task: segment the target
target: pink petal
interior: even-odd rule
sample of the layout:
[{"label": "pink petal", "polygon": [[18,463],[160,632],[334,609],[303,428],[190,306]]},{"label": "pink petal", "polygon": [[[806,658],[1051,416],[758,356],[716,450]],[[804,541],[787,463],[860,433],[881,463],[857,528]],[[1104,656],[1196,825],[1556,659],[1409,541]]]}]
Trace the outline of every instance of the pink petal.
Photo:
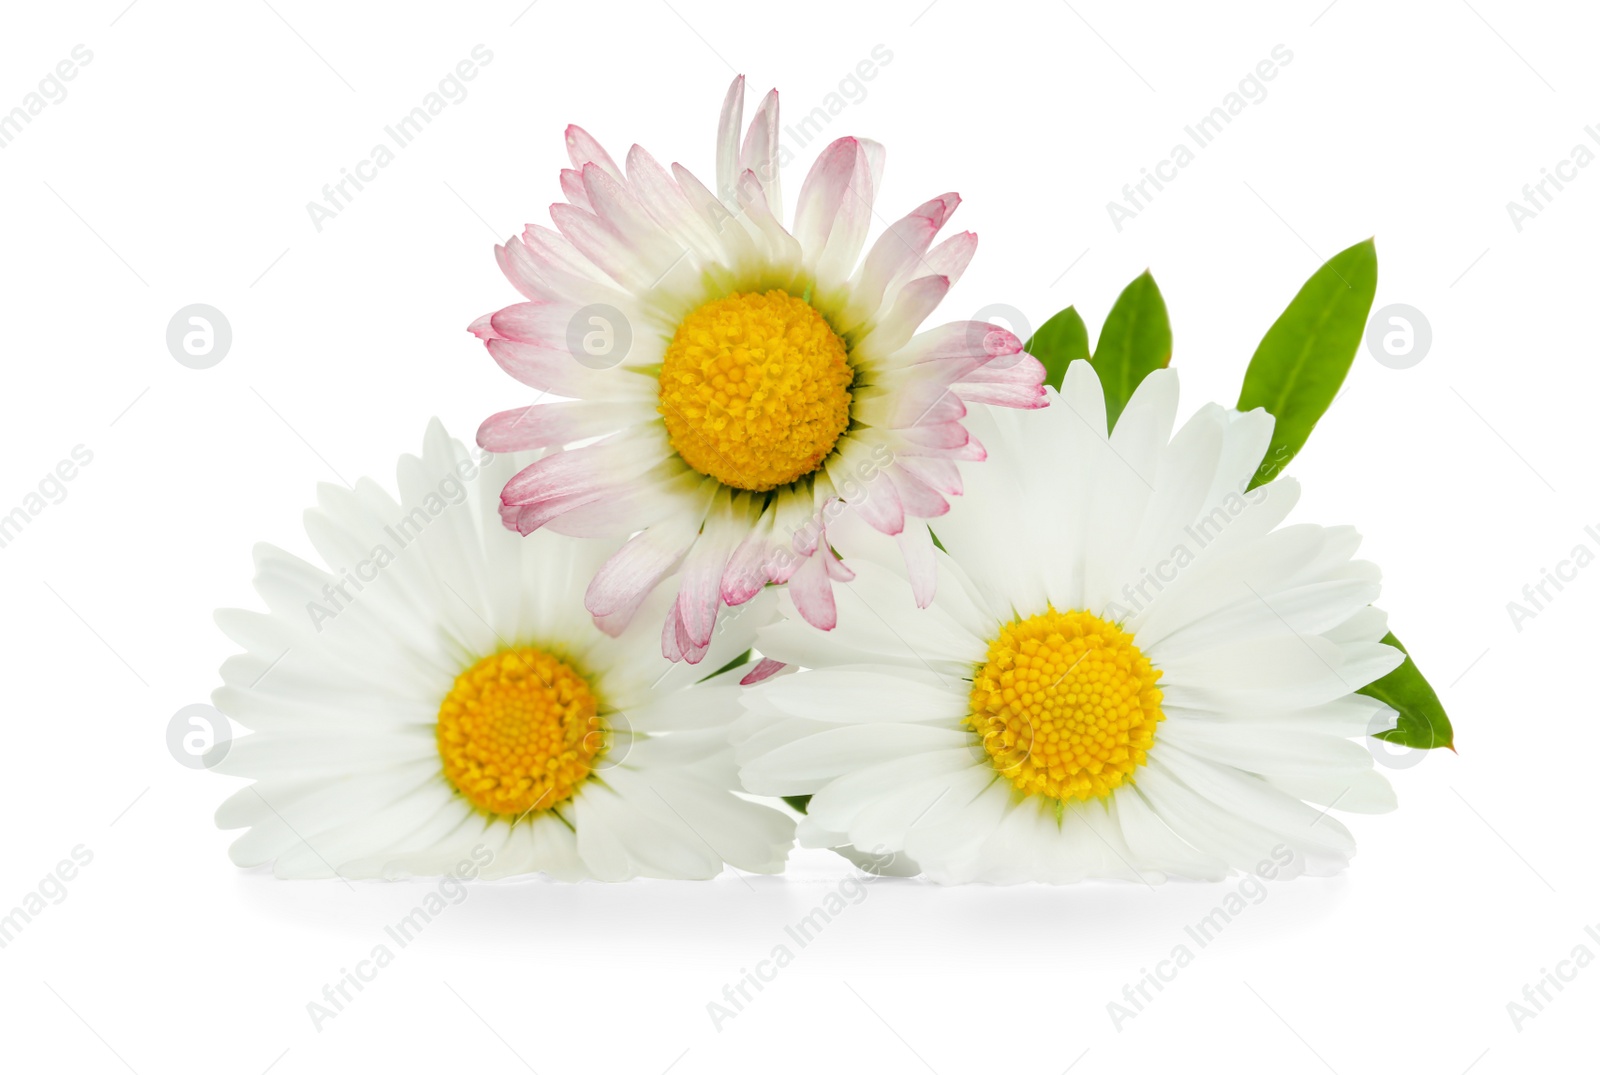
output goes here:
[{"label": "pink petal", "polygon": [[877,191],[880,187],[885,152],[880,144],[866,139],[856,139],[859,151],[855,169],[831,231],[826,248],[815,262],[819,280],[824,283],[835,281],[842,283],[852,276],[864,248],[867,236],[874,223],[873,207]]},{"label": "pink petal", "polygon": [[498,453],[528,450],[577,441],[615,431],[627,418],[614,406],[606,403],[558,402],[534,404],[497,413],[483,422],[478,431],[477,442],[481,448]]},{"label": "pink petal", "polygon": [[502,502],[509,504],[528,504],[573,494],[604,490],[632,479],[653,465],[650,459],[641,457],[638,442],[617,434],[605,440],[566,451],[554,453],[534,462],[510,479],[502,492]]},{"label": "pink petal", "polygon": [[517,380],[533,388],[573,398],[582,398],[604,389],[604,382],[598,380],[597,371],[586,368],[567,350],[564,339],[553,345],[519,342],[501,338],[492,338],[485,341],[485,345],[498,365]]},{"label": "pink petal", "polygon": [[775,216],[782,216],[779,165],[780,147],[779,124],[779,94],[774,88],[763,99],[748,128],[739,160],[740,169],[753,172],[765,191],[768,204]]},{"label": "pink petal", "polygon": [[863,339],[859,346],[876,354],[892,354],[902,348],[911,340],[917,329],[948,293],[950,280],[942,276],[924,276],[910,282],[901,289],[890,310]]},{"label": "pink petal", "polygon": [[581,172],[574,168],[560,170],[560,185],[564,195],[572,205],[582,209],[592,211],[592,205],[582,180]]},{"label": "pink petal", "polygon": [[1043,384],[1045,372],[1041,363],[1031,355],[1021,353],[997,359],[967,375],[952,389],[963,399],[1000,406],[1024,409],[1039,409],[1048,405]]},{"label": "pink petal", "polygon": [[492,314],[485,314],[474,320],[468,327],[468,331],[479,338],[485,340],[498,337],[492,328]]},{"label": "pink petal", "polygon": [[696,647],[709,645],[721,602],[721,579],[741,532],[732,523],[730,498],[722,497],[705,521],[702,534],[685,558],[677,599],[678,614],[686,635]]},{"label": "pink petal", "polygon": [[555,231],[540,225],[527,225],[522,236],[522,242],[546,278],[559,274],[565,274],[589,280],[600,280],[591,263],[565,238]]},{"label": "pink petal", "polygon": [[944,449],[957,449],[969,443],[971,439],[970,434],[960,422],[951,422],[914,426],[898,431],[900,436],[908,443],[929,448]]},{"label": "pink petal", "polygon": [[813,626],[823,630],[831,630],[837,625],[837,612],[826,563],[831,556],[824,543],[820,543],[817,553],[807,559],[788,581],[788,591],[802,617]]},{"label": "pink petal", "polygon": [[963,376],[960,381],[967,384],[984,383],[1020,385],[1033,385],[1041,383],[1044,375],[1042,363],[1032,355],[1020,351],[1015,353],[998,355]]},{"label": "pink petal", "polygon": [[494,337],[526,343],[542,344],[548,349],[564,349],[566,345],[566,334],[572,318],[578,308],[570,303],[542,301],[518,303],[489,315]]},{"label": "pink petal", "polygon": [[1041,409],[1047,406],[1048,402],[1042,387],[1036,388],[989,384],[959,386],[957,390],[964,399],[973,402],[1016,409]]},{"label": "pink petal", "polygon": [[732,201],[734,181],[739,170],[738,164],[739,132],[741,126],[744,95],[744,75],[737,75],[731,83],[724,100],[719,118],[716,157],[716,173],[718,190],[724,200]]},{"label": "pink petal", "polygon": [[600,499],[604,494],[597,490],[548,499],[534,504],[501,503],[500,514],[503,526],[525,536],[552,522],[568,512]]},{"label": "pink petal", "polygon": [[905,525],[905,511],[894,483],[886,473],[880,471],[867,480],[859,495],[846,499],[848,503],[863,520],[880,532],[892,536],[901,532]]},{"label": "pink petal", "polygon": [[[921,518],[935,518],[950,511],[949,501],[898,463],[886,472],[894,481],[907,516]],[[907,524],[907,530],[916,528]]]},{"label": "pink petal", "polygon": [[872,246],[863,263],[856,291],[864,307],[876,308],[890,283],[900,278],[918,263],[959,203],[959,195],[950,193],[925,203],[889,227]]},{"label": "pink petal", "polygon": [[871,164],[865,140],[847,137],[836,140],[820,155],[802,185],[797,204],[794,232],[819,276],[826,282],[843,281],[854,267],[870,226],[874,189]]},{"label": "pink petal", "polygon": [[622,180],[622,174],[605,150],[588,132],[575,125],[570,125],[566,130],[566,143],[573,168],[581,172],[586,163],[594,163],[618,180]]},{"label": "pink petal", "polygon": [[967,321],[947,323],[917,334],[900,352],[899,359],[903,364],[911,365],[934,362],[955,364],[963,370],[974,369],[999,357],[1022,352],[1022,343],[1012,332],[985,322]]},{"label": "pink petal", "polygon": [[960,496],[964,490],[958,466],[953,461],[935,456],[900,455],[896,459],[896,465],[933,489],[947,496]]},{"label": "pink petal", "polygon": [[767,202],[766,195],[754,173],[746,170],[741,176],[737,189],[738,202],[750,223],[754,225],[766,240],[769,246],[768,257],[780,264],[796,262],[803,256],[800,245],[775,216]]},{"label": "pink petal", "polygon": [[637,612],[638,605],[636,604],[610,616],[593,616],[592,620],[597,628],[610,637],[618,637],[628,628]]},{"label": "pink petal", "polygon": [[683,254],[662,235],[659,226],[625,185],[592,163],[584,168],[584,183],[596,216],[631,247],[652,261],[652,272],[659,272],[656,266],[660,258],[665,257],[669,262]]},{"label": "pink petal", "polygon": [[626,158],[630,188],[648,213],[664,228],[682,241],[696,243],[708,250],[714,237],[683,191],[667,172],[641,147],[634,145]]},{"label": "pink petal", "polygon": [[709,644],[697,645],[690,639],[678,613],[678,607],[675,603],[669,610],[664,624],[662,638],[662,655],[670,661],[683,661],[689,664],[698,664],[704,657],[709,648]]},{"label": "pink petal", "polygon": [[502,272],[516,289],[528,299],[548,298],[548,292],[542,282],[534,259],[520,239],[513,237],[504,245],[495,247],[496,260]]},{"label": "pink petal", "polygon": [[930,273],[947,277],[952,287],[958,281],[973,258],[979,241],[976,233],[968,231],[951,237],[934,248],[924,260],[924,268]]},{"label": "pink petal", "polygon": [[783,670],[787,665],[783,662],[764,657],[738,682],[742,686],[751,686],[763,681]]},{"label": "pink petal", "polygon": [[777,555],[788,552],[773,547],[774,516],[765,513],[748,531],[730,557],[721,582],[721,599],[729,606],[739,605],[751,599],[762,590],[767,582],[777,580],[773,569]]},{"label": "pink petal", "polygon": [[599,273],[569,242],[553,230],[530,224],[520,238],[514,237],[496,249],[496,257],[504,274],[525,297],[537,301],[574,301],[582,304],[606,297],[603,292],[611,290]]},{"label": "pink petal", "polygon": [[681,527],[658,526],[649,528],[636,535],[606,561],[589,583],[584,600],[585,608],[595,617],[609,617],[628,607],[635,607],[674,568],[696,539],[696,534]]},{"label": "pink petal", "polygon": [[978,462],[987,459],[987,452],[983,445],[974,437],[969,436],[968,443],[961,447],[944,453],[950,459]]},{"label": "pink petal", "polygon": [[908,570],[915,600],[919,608],[927,608],[935,596],[937,581],[937,565],[931,531],[926,525],[908,525],[896,538]]},{"label": "pink petal", "polygon": [[[696,487],[705,481],[715,481],[685,474],[677,460],[668,459],[635,478],[607,485],[603,496],[563,514],[551,523],[552,531],[568,536],[613,538],[629,536],[643,527],[653,525],[684,510],[684,496],[693,497]],[[698,511],[701,502],[697,499],[692,501]],[[677,471],[669,475],[658,473],[665,470]]]},{"label": "pink petal", "polygon": [[551,216],[563,236],[596,267],[622,287],[634,293],[648,291],[659,276],[646,263],[653,255],[595,214],[564,203],[557,203],[550,207]]},{"label": "pink petal", "polygon": [[895,396],[893,413],[887,427],[899,429],[920,425],[932,425],[958,421],[966,416],[968,410],[960,397],[954,394],[942,375],[943,371],[920,372],[917,378],[906,383]]},{"label": "pink petal", "polygon": [[[757,251],[748,231],[727,206],[714,195],[691,173],[680,165],[673,164],[672,173],[693,209],[706,223],[718,237],[735,264],[758,257]],[[730,188],[735,181],[730,178]],[[730,189],[731,199],[735,193]]]}]

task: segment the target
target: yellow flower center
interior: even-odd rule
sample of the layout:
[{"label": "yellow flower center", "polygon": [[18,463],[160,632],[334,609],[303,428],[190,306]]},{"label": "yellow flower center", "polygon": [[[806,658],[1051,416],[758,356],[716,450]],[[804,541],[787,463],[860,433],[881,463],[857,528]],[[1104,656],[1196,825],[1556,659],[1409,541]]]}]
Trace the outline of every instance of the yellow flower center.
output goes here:
[{"label": "yellow flower center", "polygon": [[605,748],[606,729],[599,716],[597,700],[587,681],[565,662],[535,647],[519,647],[485,657],[460,674],[439,708],[436,740],[446,778],[475,808],[488,814],[515,818],[565,802],[591,773],[591,763]]},{"label": "yellow flower center", "polygon": [[736,293],[700,306],[680,323],[665,355],[660,376],[659,412],[663,416],[671,445],[691,468],[735,488],[762,492],[794,481],[818,469],[850,422],[852,372],[844,343],[814,307],[780,289],[763,293]]},{"label": "yellow flower center", "polygon": [[1106,797],[1144,763],[1160,721],[1162,693],[1155,684],[1161,675],[1121,629],[1085,611],[1051,610],[1010,624],[989,645],[986,662],[975,674],[966,725],[979,737],[995,769],[1023,793],[1064,801]]}]

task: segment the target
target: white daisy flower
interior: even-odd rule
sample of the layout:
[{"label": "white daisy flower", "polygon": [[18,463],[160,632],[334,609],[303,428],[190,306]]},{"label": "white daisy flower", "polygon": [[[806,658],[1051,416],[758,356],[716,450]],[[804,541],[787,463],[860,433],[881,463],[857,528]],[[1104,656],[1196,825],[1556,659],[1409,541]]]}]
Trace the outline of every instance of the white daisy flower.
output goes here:
[{"label": "white daisy flower", "polygon": [[[608,549],[551,534],[522,540],[499,525],[498,490],[526,459],[469,452],[434,421],[426,433],[423,456],[399,459],[399,501],[367,478],[351,489],[323,484],[305,527],[327,570],[267,545],[257,546],[255,586],[269,611],[221,610],[217,623],[247,651],[224,662],[214,705],[254,733],[235,741],[216,770],[257,781],[227,799],[216,815],[220,828],[247,828],[230,849],[239,866],[272,864],[279,877],[440,875],[487,852],[486,878],[543,872],[559,879],[704,878],[730,865],[754,872],[780,871],[792,838],[792,822],[778,811],[741,798],[725,725],[737,714],[738,680],[756,674],[746,665],[695,683],[704,673],[662,659],[653,631],[627,631],[614,638],[598,630],[581,608],[583,586]],[[707,656],[720,665],[748,649],[759,608],[753,607],[710,639]]]},{"label": "white daisy flower", "polygon": [[1290,478],[1246,492],[1269,443],[1274,420],[1262,409],[1241,414],[1208,404],[1173,435],[1178,396],[1176,373],[1162,370],[1145,378],[1108,438],[1102,387],[1088,362],[1070,365],[1060,398],[1036,416],[989,412],[968,419],[991,449],[991,461],[975,471],[960,505],[938,524],[940,588],[930,609],[916,609],[899,565],[862,561],[843,536],[839,546],[858,574],[836,631],[826,635],[796,625],[791,601],[779,603],[787,620],[761,630],[756,644],[767,657],[809,668],[745,691],[747,713],[735,727],[745,787],[756,794],[813,795],[799,833],[803,845],[901,852],[937,881],[1068,882],[1089,878],[1218,878],[1276,857],[1283,875],[1336,872],[1354,852],[1351,834],[1326,811],[1386,812],[1395,798],[1358,737],[1393,726],[1393,710],[1355,691],[1401,664],[1401,653],[1385,645],[1377,567],[1352,558],[1360,538],[1351,528],[1281,524],[1299,496]]},{"label": "white daisy flower", "polygon": [[672,659],[702,660],[720,607],[747,602],[769,582],[788,583],[803,617],[824,630],[836,622],[832,583],[852,577],[830,550],[825,527],[845,510],[898,541],[922,601],[930,600],[934,577],[927,519],[942,514],[963,486],[957,463],[985,456],[961,423],[969,401],[1024,408],[1043,406],[1043,369],[1009,330],[983,322],[957,322],[918,332],[974,256],[976,236],[969,231],[933,244],[960,200],[954,193],[937,196],[887,228],[864,255],[884,163],[883,147],[865,139],[842,137],[824,149],[800,189],[792,229],[785,227],[778,169],[793,152],[781,142],[776,90],[766,96],[741,141],[744,82],[739,77],[724,102],[717,141],[715,193],[676,163],[669,172],[637,145],[627,153],[625,173],[587,132],[569,126],[566,139],[572,165],[560,178],[567,200],[550,208],[556,231],[534,225],[496,250],[501,269],[527,300],[483,317],[470,326],[502,369],[540,392],[533,403],[491,416],[478,432],[479,445],[497,452],[566,445],[571,450],[542,457],[505,485],[502,515],[508,528],[631,539],[598,571],[585,595],[586,606],[606,630],[620,630],[664,577],[681,568],[662,634],[662,650]]}]

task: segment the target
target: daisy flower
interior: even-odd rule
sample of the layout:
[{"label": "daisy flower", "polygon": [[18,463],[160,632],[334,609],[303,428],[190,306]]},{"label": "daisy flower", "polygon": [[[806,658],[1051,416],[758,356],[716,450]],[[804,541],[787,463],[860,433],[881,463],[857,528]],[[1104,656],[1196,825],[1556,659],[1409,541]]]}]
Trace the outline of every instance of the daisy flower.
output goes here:
[{"label": "daisy flower", "polygon": [[[696,684],[696,670],[662,660],[652,632],[601,633],[581,608],[583,583],[604,556],[595,543],[549,535],[523,540],[498,525],[498,489],[526,458],[470,453],[435,421],[427,431],[422,456],[400,458],[398,501],[368,478],[349,489],[323,484],[305,527],[326,569],[269,546],[257,546],[255,586],[269,611],[221,610],[217,622],[246,652],[224,662],[215,707],[254,733],[235,741],[216,770],[256,781],[230,797],[217,812],[219,827],[248,829],[231,847],[232,861],[247,868],[271,863],[279,877],[443,875],[466,859],[489,859],[480,876],[499,877],[542,872],[559,879],[704,878],[730,865],[754,872],[780,871],[792,838],[792,823],[776,810],[740,798],[725,725],[737,712],[738,682],[751,668],[733,668]],[[708,656],[724,663],[749,648],[754,606],[709,640]]]},{"label": "daisy flower", "polygon": [[1358,737],[1394,726],[1395,712],[1355,691],[1398,666],[1402,654],[1385,644],[1377,567],[1353,558],[1359,538],[1352,528],[1281,524],[1299,496],[1291,478],[1246,491],[1270,441],[1274,419],[1262,409],[1241,414],[1208,404],[1172,434],[1178,398],[1177,374],[1163,369],[1145,378],[1108,437],[1102,388],[1090,364],[1071,364],[1060,397],[1038,416],[990,412],[969,418],[992,452],[955,509],[937,524],[939,589],[931,608],[917,610],[898,564],[856,558],[846,535],[839,545],[858,574],[838,628],[827,636],[795,625],[791,601],[781,601],[786,619],[760,631],[757,645],[768,658],[809,667],[745,691],[746,714],[735,727],[745,787],[755,794],[812,795],[799,835],[803,845],[901,851],[936,881],[1069,882],[1089,878],[1217,878],[1277,861],[1283,875],[1336,872],[1354,852],[1351,835],[1327,810],[1382,812],[1394,807],[1393,793]]},{"label": "daisy flower", "polygon": [[533,225],[495,250],[503,273],[526,299],[471,324],[499,366],[539,393],[534,403],[494,415],[479,428],[478,444],[494,452],[565,446],[519,472],[502,491],[502,518],[509,529],[631,539],[595,573],[584,603],[605,630],[621,630],[667,574],[680,572],[662,632],[663,654],[692,662],[703,660],[720,607],[747,602],[767,584],[787,582],[804,619],[825,630],[836,622],[832,583],[852,577],[829,549],[825,526],[844,511],[897,539],[921,601],[930,600],[935,577],[926,518],[940,516],[963,487],[957,463],[985,456],[961,423],[969,401],[1025,408],[1043,406],[1043,368],[1005,328],[970,320],[918,331],[972,259],[977,236],[967,232],[933,243],[960,200],[954,193],[935,197],[888,227],[862,258],[884,163],[883,147],[861,138],[842,137],[823,150],[800,189],[792,227],[785,228],[779,169],[793,153],[781,140],[776,90],[766,96],[741,140],[743,77],[729,89],[718,130],[714,192],[676,163],[668,170],[635,145],[620,168],[591,136],[574,125],[565,132],[572,167],[560,175],[565,201],[550,208],[555,230]]}]

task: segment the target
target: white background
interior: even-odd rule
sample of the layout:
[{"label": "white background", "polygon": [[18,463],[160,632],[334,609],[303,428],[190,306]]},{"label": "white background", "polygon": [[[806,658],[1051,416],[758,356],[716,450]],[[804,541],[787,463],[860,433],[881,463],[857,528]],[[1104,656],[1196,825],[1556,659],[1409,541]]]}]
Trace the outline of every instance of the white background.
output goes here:
[{"label": "white background", "polygon": [[[6,1068],[147,1073],[460,1069],[481,1072],[978,1071],[1514,1072],[1589,1069],[1600,969],[1587,968],[1519,1031],[1506,1005],[1582,942],[1599,957],[1600,871],[1595,868],[1593,646],[1600,568],[1586,570],[1517,631],[1505,607],[1600,524],[1592,448],[1600,166],[1586,169],[1518,232],[1505,208],[1599,123],[1593,13],[1577,3],[1338,0],[1212,4],[892,2],[778,4],[525,2],[325,6],[300,0],[98,0],[74,5],[8,5],[0,38],[0,112],[11,108],[80,43],[94,59],[0,154],[5,375],[0,514],[18,505],[80,443],[94,458],[0,555],[6,686],[0,912],[20,901],[80,843],[94,859],[0,954]],[[516,300],[490,250],[557,199],[563,125],[578,121],[620,156],[634,140],[709,177],[717,107],[734,70],[782,91],[788,121],[814,107],[880,43],[893,57],[827,130],[886,142],[885,219],[951,188],[966,199],[954,222],[984,237],[975,264],[941,312],[949,320],[1004,302],[1035,322],[1074,302],[1096,328],[1122,284],[1150,266],[1170,303],[1186,410],[1234,397],[1254,342],[1321,258],[1375,233],[1382,265],[1376,305],[1408,303],[1432,321],[1433,349],[1414,369],[1390,370],[1365,353],[1293,471],[1306,486],[1297,519],[1358,525],[1387,579],[1383,604],[1453,714],[1460,749],[1393,772],[1401,810],[1351,821],[1362,850],[1345,876],[1273,886],[1134,1019],[1116,1028],[1106,1008],[1236,884],[941,890],[916,882],[877,882],[735,1018],[716,1027],[706,1009],[847,874],[827,853],[798,854],[788,878],[566,887],[536,881],[476,887],[319,1031],[305,1006],[376,945],[428,886],[282,882],[231,867],[211,815],[236,782],[176,765],[163,740],[172,713],[207,697],[230,646],[210,622],[215,606],[252,606],[250,546],[261,539],[309,554],[298,518],[320,482],[392,474],[434,413],[466,439],[486,414],[527,400],[463,330],[473,317]],[[454,105],[319,234],[305,209],[480,42],[494,57]],[[1105,210],[1280,43],[1294,55],[1255,103],[1119,233]],[[168,318],[196,301],[224,311],[235,341],[215,369],[188,370],[166,351]],[[795,192],[822,138],[783,177]]]}]

